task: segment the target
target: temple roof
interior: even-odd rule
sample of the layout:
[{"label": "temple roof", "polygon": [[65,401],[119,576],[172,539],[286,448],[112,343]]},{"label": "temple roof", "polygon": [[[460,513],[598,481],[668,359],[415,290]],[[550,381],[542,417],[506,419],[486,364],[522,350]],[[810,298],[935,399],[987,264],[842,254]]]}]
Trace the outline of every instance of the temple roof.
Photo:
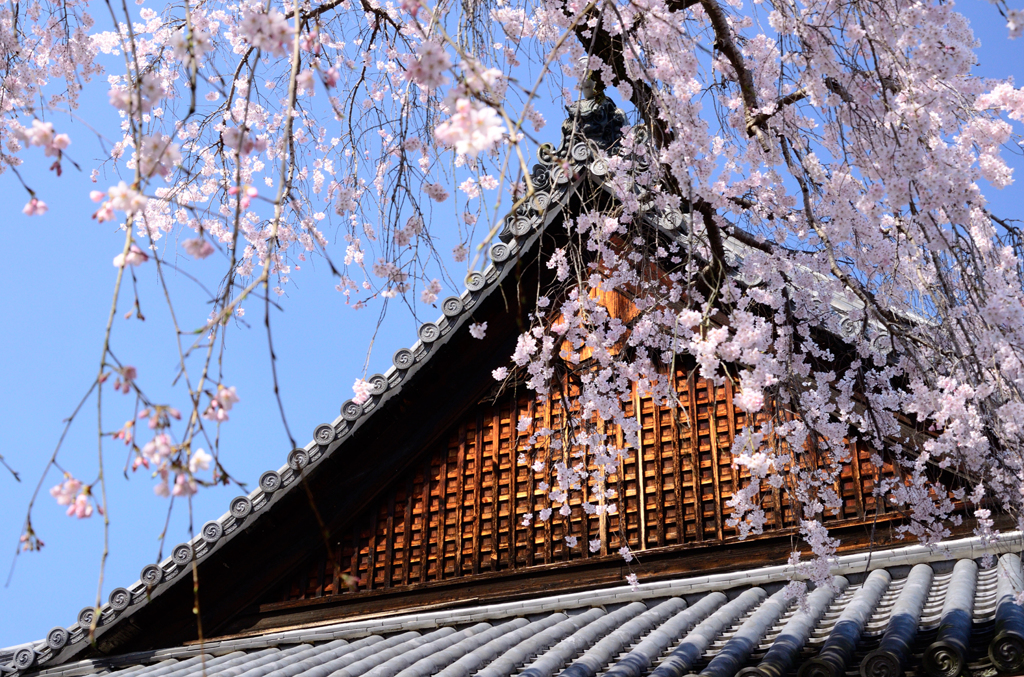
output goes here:
[{"label": "temple roof", "polygon": [[[374,618],[187,645],[167,649],[75,662],[33,672],[42,676],[207,677],[438,677],[678,677],[698,673],[703,677],[783,677],[839,677],[851,672],[880,677],[1012,674],[1024,667],[1024,612],[1013,600],[1022,589],[1019,533],[986,544],[977,538],[951,542],[940,548],[917,546],[839,557],[834,566],[835,588],[816,588],[800,600],[787,593],[787,584],[802,577],[798,569],[780,566],[533,599],[510,603]],[[32,646],[14,652],[14,663],[24,660]]]},{"label": "temple roof", "polygon": [[[469,367],[481,372],[482,359],[450,345],[458,336],[462,341],[483,305],[489,302],[488,318],[503,309],[502,293],[494,293],[504,284],[520,284],[514,273],[520,258],[539,249],[538,241],[547,226],[573,208],[577,193],[585,183],[600,191],[608,166],[602,154],[615,144],[626,118],[610,99],[575,103],[563,127],[560,147],[543,147],[531,176],[536,193],[517,204],[505,218],[500,238],[489,248],[489,264],[482,270],[469,272],[464,292],[441,302],[442,316],[419,327],[415,343],[394,353],[392,368],[367,380],[373,385],[371,398],[361,405],[347,400],[334,420],[317,426],[309,443],[288,453],[285,464],[260,476],[256,490],[231,500],[226,513],[205,523],[193,540],[176,545],[165,560],[144,567],[137,582],[113,590],[100,610],[87,605],[71,624],[54,627],[42,641],[0,651],[0,672],[18,674],[27,671],[62,672],[72,659],[96,653],[115,653],[141,635],[161,630],[167,607],[182,608],[182,623],[190,623],[192,566],[215,560],[239,560],[266,549],[265,538],[293,537],[294,519],[281,517],[300,502],[299,479],[307,479],[312,495],[325,496],[330,485],[333,514],[348,514],[364,504],[374,489],[398,472],[398,467],[423,441],[415,436],[420,427],[406,417],[414,409],[425,419],[439,419],[436,409],[444,404],[436,389],[443,375]],[[153,656],[182,656],[180,668],[133,668],[137,677],[184,677],[188,670],[183,660],[199,649],[181,648]],[[667,238],[684,238],[685,224],[680,213],[668,213],[649,223]],[[354,454],[369,436],[387,450],[366,462],[368,470],[352,467]],[[731,266],[750,252],[749,246],[729,236],[724,243]],[[836,327],[847,328],[841,317],[857,304],[835,298]],[[296,641],[291,634],[268,635],[260,646],[286,646]],[[214,588],[230,585],[231,578],[219,569],[205,568],[209,575],[227,577],[211,581]],[[217,664],[243,665],[249,652]],[[509,316],[501,330],[515,335],[515,319]],[[163,604],[140,619],[139,612],[157,603]],[[341,457],[347,448],[346,467],[328,459]],[[342,477],[359,491],[348,491],[336,478]],[[341,643],[326,650],[338,652],[339,661],[345,652]],[[488,346],[488,360],[501,351],[499,346]],[[410,438],[399,446],[393,443],[395,434]],[[409,388],[417,387],[417,404],[412,404]],[[465,384],[466,399],[479,393]],[[226,549],[239,539],[247,544]],[[476,376],[463,373],[462,383]],[[490,381],[489,369],[480,378]],[[96,670],[110,663],[96,662]],[[580,605],[591,604],[580,596]]]}]

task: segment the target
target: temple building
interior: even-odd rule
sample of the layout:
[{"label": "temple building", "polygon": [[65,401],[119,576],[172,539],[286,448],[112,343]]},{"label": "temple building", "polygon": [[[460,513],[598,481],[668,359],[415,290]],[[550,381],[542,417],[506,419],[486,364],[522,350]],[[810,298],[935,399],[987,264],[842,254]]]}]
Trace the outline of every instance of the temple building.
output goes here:
[{"label": "temple building", "polygon": [[[861,443],[853,443],[836,488],[843,506],[825,515],[830,532],[843,538],[833,585],[794,600],[786,585],[801,574],[786,563],[796,544],[798,509],[783,491],[766,489],[761,502],[767,518],[763,533],[742,538],[730,518],[729,499],[748,477],[733,465],[730,451],[738,430],[756,421],[733,403],[733,386],[705,381],[683,359],[669,367],[683,416],[639,391],[623,406],[639,427],[639,443],[608,480],[619,501],[615,513],[590,514],[579,508],[587,493],[571,497],[571,515],[524,521],[552,506],[524,452],[529,434],[516,425],[523,416],[553,430],[571,413],[571,398],[539,397],[514,381],[497,385],[491,371],[506,364],[534,302],[522,291],[551,283],[551,271],[538,263],[543,238],[565,238],[565,228],[554,228],[582,205],[600,199],[607,165],[594,151],[612,148],[626,120],[608,99],[590,99],[574,105],[559,148],[545,150],[531,177],[537,193],[509,214],[486,269],[469,274],[464,294],[444,300],[438,320],[421,325],[411,347],[396,352],[390,370],[372,377],[372,397],[364,403],[345,402],[338,417],[317,427],[309,444],[289,452],[282,467],[263,473],[254,492],[233,499],[225,511],[163,561],[144,567],[137,582],[115,589],[101,609],[87,608],[37,642],[0,650],[0,672],[5,677],[69,677],[110,674],[127,677],[540,677],[783,677],[1024,675],[1024,610],[1013,602],[1023,590],[1019,533],[989,543],[970,536],[970,520],[943,549],[904,544],[895,530],[906,518],[875,497],[875,484],[900,470]],[[680,219],[668,215],[649,226],[665,239],[684,237]],[[628,320],[636,310],[626,296],[608,295],[608,310]],[[724,244],[729,256],[743,258],[746,244],[729,238]],[[469,324],[488,322],[487,341],[470,337]]]}]

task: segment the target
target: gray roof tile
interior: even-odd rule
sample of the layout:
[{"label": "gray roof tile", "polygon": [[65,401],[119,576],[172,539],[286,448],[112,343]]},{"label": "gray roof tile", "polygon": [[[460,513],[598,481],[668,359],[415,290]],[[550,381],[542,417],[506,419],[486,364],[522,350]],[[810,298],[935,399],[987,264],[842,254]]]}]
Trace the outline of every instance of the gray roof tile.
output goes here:
[{"label": "gray roof tile", "polygon": [[[1024,611],[1014,601],[1024,589],[1020,558],[1001,543],[984,546],[971,539],[949,545],[946,552],[912,547],[873,553],[869,565],[864,557],[840,557],[834,566],[836,587],[812,590],[800,605],[787,596],[785,585],[799,573],[785,566],[645,584],[473,607],[354,621],[53,666],[34,667],[32,677],[94,677],[108,673],[117,677],[602,677],[679,677],[694,673],[710,677],[839,677],[862,670],[885,677],[948,677],[965,665],[966,674],[993,673],[993,665],[1007,674],[1020,674],[1024,652]],[[996,566],[985,570],[973,558],[997,553]]]}]

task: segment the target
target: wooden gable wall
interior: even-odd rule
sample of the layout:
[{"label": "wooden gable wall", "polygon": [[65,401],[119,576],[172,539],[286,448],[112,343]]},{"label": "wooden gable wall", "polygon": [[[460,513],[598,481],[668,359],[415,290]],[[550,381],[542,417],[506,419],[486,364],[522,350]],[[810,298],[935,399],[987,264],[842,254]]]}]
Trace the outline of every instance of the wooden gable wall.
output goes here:
[{"label": "wooden gable wall", "polygon": [[[738,541],[737,529],[726,524],[732,509],[726,504],[737,487],[748,481],[749,474],[732,468],[730,450],[737,431],[750,423],[750,416],[732,404],[733,390],[729,382],[715,387],[681,366],[674,375],[681,406],[676,412],[642,396],[625,405],[627,416],[638,416],[642,428],[641,449],[630,454],[609,483],[618,492],[618,515],[583,515],[579,491],[571,497],[572,515],[565,519],[555,511],[546,523],[535,515],[552,504],[538,483],[551,480],[547,471],[535,473],[530,465],[551,451],[531,452],[527,443],[531,431],[517,433],[516,423],[522,415],[533,418],[535,425],[557,430],[563,414],[561,402],[514,394],[476,405],[447,433],[447,441],[432,448],[387,490],[347,533],[337,534],[260,604],[261,613],[299,607],[304,603],[397,593],[443,581],[455,581],[495,573],[522,573],[547,567],[581,565],[598,560],[622,560],[617,551],[625,544],[642,559],[644,551],[666,548],[684,553],[690,548]],[[856,444],[837,488],[844,502],[840,512],[825,517],[831,523],[860,524],[877,521],[884,508],[871,493],[878,476],[893,476],[893,467],[874,467],[869,449]],[[785,491],[768,490],[761,495],[767,518],[765,533],[789,539],[798,518]],[[601,551],[591,554],[587,541],[601,537]],[[567,547],[565,536],[579,539],[575,548]],[[523,525],[523,515],[534,512],[533,522]]]}]

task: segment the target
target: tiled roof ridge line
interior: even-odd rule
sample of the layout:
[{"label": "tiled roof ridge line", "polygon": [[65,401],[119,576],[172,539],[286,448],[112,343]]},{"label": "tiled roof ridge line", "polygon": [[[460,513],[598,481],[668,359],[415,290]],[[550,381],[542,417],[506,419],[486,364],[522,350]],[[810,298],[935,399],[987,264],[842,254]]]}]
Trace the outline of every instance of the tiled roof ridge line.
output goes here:
[{"label": "tiled roof ridge line", "polygon": [[[490,262],[484,269],[467,273],[466,287],[460,296],[450,296],[441,302],[442,316],[435,322],[424,322],[417,331],[418,340],[411,347],[396,350],[389,371],[367,378],[372,387],[370,399],[362,404],[349,400],[341,405],[341,414],[333,422],[317,425],[311,442],[288,453],[286,463],[277,471],[269,470],[260,475],[257,486],[250,494],[231,499],[228,511],[215,520],[207,521],[191,541],[176,545],[161,563],[145,565],[138,581],[127,588],[115,588],[101,609],[95,637],[105,633],[120,618],[132,614],[162,592],[167,583],[176,582],[189,570],[193,559],[205,558],[248,521],[259,519],[271,504],[294,485],[301,473],[334,453],[371,412],[380,407],[433,353],[432,344],[442,341],[467,322],[471,311],[486,293],[507,274],[520,251],[532,247],[537,237],[556,217],[588,174],[603,175],[605,164],[598,152],[614,142],[626,118],[609,98],[596,103],[584,101],[569,107],[570,117],[562,124],[562,138],[558,148],[541,145],[531,176],[535,190],[532,197],[506,215],[504,229],[488,251]],[[95,607],[84,607],[71,627],[55,626],[44,639],[0,649],[0,677],[14,676],[42,663],[61,664],[87,645],[88,629],[95,619]],[[565,160],[573,172],[566,172]]]},{"label": "tiled roof ridge line", "polygon": [[[637,589],[621,586],[550,596],[523,601],[501,603],[477,607],[400,615],[384,618],[339,622],[244,638],[209,642],[199,645],[125,654],[114,658],[92,659],[41,670],[34,677],[72,677],[89,673],[98,667],[114,667],[140,661],[158,662],[172,658],[186,658],[205,653],[222,654],[230,651],[259,649],[294,644],[326,642],[341,639],[357,639],[371,634],[434,629],[445,625],[514,618],[519,616],[612,604],[623,604],[656,598],[715,592],[740,586],[760,586],[778,582],[783,577],[804,578],[797,567],[786,564],[719,574],[637,584]],[[919,544],[879,551],[849,554],[838,557],[831,569],[832,574],[840,576],[902,566],[1020,552],[1024,547],[1024,534],[1016,531],[1003,534],[995,541],[988,537],[968,537],[931,546]]]}]

